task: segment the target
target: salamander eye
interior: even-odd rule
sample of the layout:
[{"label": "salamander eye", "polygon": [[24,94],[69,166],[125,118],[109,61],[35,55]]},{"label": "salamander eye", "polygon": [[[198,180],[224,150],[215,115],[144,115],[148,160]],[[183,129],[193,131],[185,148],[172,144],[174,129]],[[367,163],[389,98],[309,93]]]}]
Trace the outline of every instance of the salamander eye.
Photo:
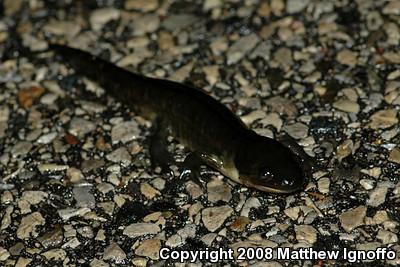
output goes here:
[{"label": "salamander eye", "polygon": [[259,175],[260,179],[265,182],[272,181],[274,179],[274,175],[267,169],[263,169],[263,171],[262,169]]}]

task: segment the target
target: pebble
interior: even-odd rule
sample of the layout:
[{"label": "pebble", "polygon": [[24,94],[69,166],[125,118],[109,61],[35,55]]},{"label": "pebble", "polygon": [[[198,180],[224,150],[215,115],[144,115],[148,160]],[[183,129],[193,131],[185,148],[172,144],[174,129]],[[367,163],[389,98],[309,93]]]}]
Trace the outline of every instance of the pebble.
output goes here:
[{"label": "pebble", "polygon": [[278,65],[284,69],[285,70],[289,70],[290,68],[293,64],[292,51],[288,48],[284,47],[280,47],[274,54],[273,57],[274,61],[278,63]]},{"label": "pebble", "polygon": [[355,67],[353,66],[357,65],[357,54],[354,52],[348,49],[343,49],[338,53],[336,58],[338,62],[339,62],[342,64],[347,65],[351,67]]},{"label": "pebble", "polygon": [[158,260],[159,258],[159,252],[161,248],[161,243],[160,239],[156,238],[151,239],[145,240],[135,249],[135,254],[139,256],[147,257],[153,260]]},{"label": "pebble", "polygon": [[318,188],[321,193],[325,194],[329,193],[330,179],[326,177],[325,177],[318,179]]},{"label": "pebble", "polygon": [[64,249],[54,248],[56,249],[52,249],[41,254],[48,260],[61,261],[62,261],[66,258],[67,254]]},{"label": "pebble", "polygon": [[88,208],[94,208],[96,205],[96,201],[92,193],[91,192],[92,186],[90,185],[75,185],[73,189],[73,196],[76,201],[76,207],[81,208],[87,207]]},{"label": "pebble", "polygon": [[214,232],[223,225],[223,224],[228,217],[233,213],[233,209],[229,206],[225,205],[223,206],[206,208],[202,210],[202,221],[204,225],[209,231]]},{"label": "pebble", "polygon": [[345,158],[352,154],[354,146],[353,142],[351,139],[347,139],[349,140],[346,140],[341,144],[337,147],[337,152],[336,150],[337,156],[337,157],[340,163],[344,158]]},{"label": "pebble", "polygon": [[389,155],[389,156],[388,160],[395,163],[400,164],[400,147],[395,147],[397,148],[392,149]]},{"label": "pebble", "polygon": [[55,132],[50,132],[52,133],[45,134],[41,136],[37,139],[37,142],[41,144],[48,144],[52,142],[57,136],[57,133]]},{"label": "pebble", "polygon": [[117,9],[109,7],[105,8],[103,8],[94,10],[91,14],[89,19],[90,21],[91,26],[94,31],[98,31],[102,29],[104,25],[113,20],[118,20],[120,16],[120,11]]},{"label": "pebble", "polygon": [[119,123],[112,128],[111,135],[112,143],[115,144],[120,142],[125,143],[126,143],[139,137],[140,135],[140,130],[136,121],[125,121],[120,123]]},{"label": "pebble", "polygon": [[78,169],[71,167],[72,168],[68,168],[66,172],[66,175],[71,183],[75,184],[79,183],[83,181],[84,177],[81,171]]},{"label": "pebble", "polygon": [[83,216],[92,210],[86,207],[83,208],[76,209],[70,208],[69,208],[58,210],[58,213],[61,218],[65,221],[67,221],[71,218],[77,216]]},{"label": "pebble", "polygon": [[0,261],[5,261],[11,256],[9,252],[4,248],[2,247],[0,247]]},{"label": "pebble", "polygon": [[154,11],[158,6],[158,1],[156,0],[128,0],[124,2],[125,9],[130,10],[138,10],[144,12]]},{"label": "pebble", "polygon": [[158,29],[160,24],[160,20],[159,17],[153,14],[146,14],[141,16],[134,19],[132,25],[133,30],[134,28],[134,34],[135,36],[139,36],[143,35],[147,33],[151,33]]},{"label": "pebble", "polygon": [[156,224],[152,223],[135,223],[131,224],[124,229],[123,234],[133,238],[145,235],[152,234],[156,234],[160,231],[160,227]]},{"label": "pebble", "polygon": [[45,220],[42,216],[40,212],[35,212],[26,216],[21,219],[21,222],[17,230],[17,237],[20,239],[26,239],[37,234],[35,230],[37,226],[40,226],[45,224]]},{"label": "pebble", "polygon": [[43,88],[42,87],[38,87],[34,86],[29,88],[19,90],[18,95],[18,101],[21,106],[26,109],[30,108],[34,103],[37,99],[39,99],[41,95],[45,92]]},{"label": "pebble", "polygon": [[347,99],[342,99],[338,100],[333,103],[333,107],[337,108],[336,109],[350,113],[352,113],[356,114],[359,112],[360,108],[358,103],[351,101]]},{"label": "pebble", "polygon": [[391,244],[397,244],[398,242],[398,238],[396,234],[392,232],[385,230],[381,229],[378,231],[377,238],[377,239],[381,240],[384,245]]},{"label": "pebble", "polygon": [[21,200],[25,200],[26,201],[30,204],[32,205],[36,205],[43,201],[48,197],[48,193],[47,192],[39,191],[26,191],[22,193],[22,195]]},{"label": "pebble", "polygon": [[295,227],[296,239],[300,242],[304,241],[311,245],[315,243],[317,239],[317,232],[315,228],[313,226],[309,225],[295,225]]},{"label": "pebble", "polygon": [[95,259],[91,261],[90,266],[91,267],[109,267],[109,264],[103,261],[98,259]]},{"label": "pebble", "polygon": [[23,156],[29,153],[33,146],[34,145],[30,142],[26,141],[20,141],[14,145],[10,151],[13,158],[17,158],[21,156]]},{"label": "pebble", "polygon": [[279,114],[283,114],[288,116],[289,117],[293,117],[297,116],[298,112],[297,108],[291,100],[284,98],[280,96],[274,96],[265,101],[265,104],[270,107],[273,111],[278,113]]},{"label": "pebble", "polygon": [[64,236],[63,237],[63,232],[61,227],[56,227],[54,230],[46,232],[46,233],[38,238],[39,241],[42,245],[46,249],[60,246],[62,244]]},{"label": "pebble", "polygon": [[119,246],[116,242],[112,241],[111,241],[110,245],[106,248],[103,255],[103,259],[106,260],[110,260],[116,263],[116,264],[120,264],[123,263],[126,258],[126,254]]},{"label": "pebble", "polygon": [[364,206],[359,206],[359,207],[352,209],[350,209],[342,213],[339,217],[342,226],[347,232],[351,232],[351,231],[364,223],[364,219],[366,215],[367,208]]},{"label": "pebble", "polygon": [[70,38],[74,36],[78,33],[79,33],[81,29],[80,24],[74,21],[60,21],[52,19],[45,26],[44,24],[43,31],[44,31],[51,34],[58,35],[64,35]]},{"label": "pebble", "polygon": [[254,33],[249,35],[242,37],[229,47],[229,48],[226,55],[227,57],[227,64],[230,65],[234,64],[238,62],[249,52],[256,46],[259,41],[259,37],[255,34]]},{"label": "pebble", "polygon": [[286,4],[286,11],[290,14],[296,13],[300,12],[308,6],[310,2],[310,0],[288,0]]},{"label": "pebble", "polygon": [[186,190],[193,199],[194,199],[198,198],[204,194],[204,193],[202,189],[199,185],[192,181],[188,181],[186,184]]},{"label": "pebble", "polygon": [[62,171],[68,169],[68,166],[66,165],[61,165],[50,163],[44,163],[46,164],[41,164],[38,166],[38,170],[43,174],[44,173],[50,172],[48,173]]},{"label": "pebble", "polygon": [[116,149],[106,156],[106,158],[112,162],[116,163],[120,163],[124,166],[128,166],[131,162],[131,156],[128,151],[126,147],[121,147],[117,149]]},{"label": "pebble", "polygon": [[157,190],[154,188],[149,184],[145,182],[143,182],[142,184],[141,182],[140,189],[141,192],[146,198],[151,199],[152,199],[158,195],[161,195],[161,193]]},{"label": "pebble", "polygon": [[305,124],[297,122],[298,123],[296,123],[289,125],[285,125],[282,129],[292,137],[296,139],[302,139],[308,136],[308,128]]},{"label": "pebble", "polygon": [[207,183],[208,201],[216,203],[216,202],[220,201],[229,202],[232,197],[231,190],[230,186],[226,184],[222,181],[218,179],[215,179]]},{"label": "pebble", "polygon": [[167,17],[162,23],[162,27],[169,31],[173,32],[175,31],[179,31],[187,28],[197,21],[199,21],[199,18],[191,14],[187,14],[183,13],[181,14],[172,14]]},{"label": "pebble", "polygon": [[369,194],[369,198],[367,201],[367,205],[374,207],[377,207],[385,202],[387,193],[388,193],[388,184],[385,182],[380,182],[382,183],[378,183],[374,190],[372,190]]},{"label": "pebble", "polygon": [[169,238],[168,239],[165,244],[167,246],[172,248],[180,246],[185,243],[187,238],[195,238],[196,234],[196,226],[193,224],[187,224],[185,227],[177,231],[177,234],[173,235]]},{"label": "pebble", "polygon": [[384,110],[380,110],[374,113],[370,118],[370,122],[368,126],[373,129],[385,129],[393,126],[397,124],[398,124],[397,113],[398,112],[394,109],[388,109]]},{"label": "pebble", "polygon": [[81,118],[76,117],[71,120],[69,128],[69,133],[79,138],[83,138],[86,134],[91,132],[95,130],[96,129],[96,125],[94,123],[82,118]]}]

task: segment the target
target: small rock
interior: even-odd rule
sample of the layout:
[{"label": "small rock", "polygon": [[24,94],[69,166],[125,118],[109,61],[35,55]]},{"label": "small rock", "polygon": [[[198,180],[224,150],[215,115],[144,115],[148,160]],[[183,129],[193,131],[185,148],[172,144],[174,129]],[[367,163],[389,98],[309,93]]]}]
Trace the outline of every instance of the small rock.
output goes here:
[{"label": "small rock", "polygon": [[138,10],[144,12],[154,11],[158,6],[158,1],[156,0],[129,0],[125,1],[125,9],[130,10]]},{"label": "small rock", "polygon": [[280,48],[273,54],[273,58],[275,62],[277,62],[279,66],[283,68],[284,70],[288,70],[293,64],[292,52],[289,48],[283,47],[281,48]]},{"label": "small rock", "polygon": [[292,101],[286,98],[284,98],[280,96],[276,96],[271,98],[270,98],[264,103],[268,106],[274,111],[280,114],[284,114],[288,116],[289,117],[295,117],[298,113],[297,107],[295,105]]},{"label": "small rock", "polygon": [[84,137],[87,133],[94,131],[96,129],[96,125],[93,123],[89,121],[82,118],[78,118],[76,117],[71,120],[69,128],[69,133],[80,138]]},{"label": "small rock", "polygon": [[286,215],[293,220],[297,220],[298,216],[299,218],[300,207],[297,206],[295,207],[288,208],[284,210],[285,215]]},{"label": "small rock", "polygon": [[369,194],[369,198],[367,201],[367,203],[369,206],[376,207],[384,203],[386,199],[386,196],[388,192],[388,187],[387,183],[383,182],[382,182],[378,184],[377,185],[374,190],[372,190]]},{"label": "small rock", "polygon": [[31,107],[36,99],[37,99],[44,93],[44,89],[40,87],[32,86],[34,87],[19,90],[18,95],[18,101],[21,106],[26,109]]},{"label": "small rock", "polygon": [[215,179],[207,183],[208,199],[210,202],[214,202],[215,203],[219,201],[229,202],[232,196],[230,186],[226,184],[222,181],[218,179]]},{"label": "small rock", "polygon": [[48,173],[62,171],[68,169],[68,166],[66,165],[59,165],[51,163],[46,163],[48,164],[41,164],[38,166],[38,170],[43,174],[44,173],[50,172]]},{"label": "small rock", "polygon": [[370,118],[370,122],[368,126],[373,129],[385,129],[397,124],[398,122],[397,115],[397,111],[394,109],[389,109],[385,110],[382,110],[378,111],[371,116]]},{"label": "small rock", "polygon": [[212,207],[203,209],[202,214],[202,220],[204,225],[209,231],[213,232],[217,230],[231,214],[232,214],[233,210],[230,206],[225,205],[225,206],[216,207]]},{"label": "small rock", "polygon": [[381,240],[384,245],[389,244],[397,244],[398,240],[398,238],[396,234],[392,232],[386,230],[380,229],[376,237],[377,237],[377,239]]},{"label": "small rock", "polygon": [[330,179],[326,177],[325,177],[318,179],[318,188],[321,193],[325,194],[329,193]]},{"label": "small rock", "polygon": [[42,257],[43,256],[48,260],[62,261],[66,258],[67,254],[63,249],[61,249],[55,248],[57,249],[52,249],[43,253],[42,252]]},{"label": "small rock", "polygon": [[352,230],[361,225],[364,223],[364,219],[366,215],[367,208],[364,206],[359,206],[359,207],[345,211],[339,217],[342,227],[348,232],[352,231]]},{"label": "small rock", "polygon": [[69,38],[74,36],[80,32],[81,29],[80,24],[74,21],[66,21],[50,20],[43,28],[44,31],[55,35],[65,35],[69,37]]},{"label": "small rock", "polygon": [[33,146],[34,145],[30,142],[26,141],[19,141],[13,146],[11,150],[11,154],[13,158],[17,158],[21,156],[23,156],[29,153]]},{"label": "small rock", "polygon": [[111,135],[112,143],[115,144],[119,142],[126,143],[137,138],[140,134],[140,130],[136,121],[125,121],[116,125],[112,128]]},{"label": "small rock", "polygon": [[144,183],[141,183],[140,188],[141,193],[147,198],[149,199],[153,199],[155,196],[160,195],[161,195],[161,193],[146,182],[142,182]]},{"label": "small rock", "polygon": [[119,19],[120,15],[120,11],[114,8],[108,7],[105,8],[97,9],[91,13],[90,18],[90,22],[91,26],[94,31],[98,31],[102,29],[104,25],[113,20],[115,20]]},{"label": "small rock", "polygon": [[92,186],[82,185],[75,185],[73,189],[73,193],[74,199],[77,201],[76,206],[80,208],[86,207],[90,208],[94,208],[96,204],[95,198],[91,192]]},{"label": "small rock", "polygon": [[193,199],[195,199],[203,195],[204,194],[201,187],[199,185],[192,181],[188,181],[186,184],[186,190]]},{"label": "small rock", "polygon": [[41,144],[49,144],[57,137],[57,133],[55,132],[50,132],[52,133],[45,134],[41,136],[37,139],[37,142]]},{"label": "small rock", "polygon": [[132,28],[134,29],[134,35],[137,36],[143,35],[147,33],[152,33],[156,31],[159,27],[160,24],[160,20],[158,16],[153,14],[146,14],[141,16],[134,19],[133,22]]},{"label": "small rock", "polygon": [[110,260],[118,264],[119,264],[123,263],[126,258],[126,254],[125,253],[119,246],[116,242],[112,241],[109,246],[105,249],[103,257],[104,260]]},{"label": "small rock", "polygon": [[5,261],[11,256],[10,254],[5,248],[1,247],[0,248],[0,263],[1,261]]},{"label": "small rock", "polygon": [[103,261],[98,259],[95,259],[91,261],[90,266],[91,267],[109,267],[109,264]]},{"label": "small rock", "polygon": [[359,112],[360,108],[358,103],[351,101],[347,99],[342,99],[338,100],[333,103],[333,107],[337,108],[336,109],[350,113],[354,113],[356,114]]},{"label": "small rock", "polygon": [[289,134],[292,137],[296,139],[302,139],[308,136],[308,126],[305,125],[305,124],[297,122],[298,123],[296,123],[289,125],[285,125],[283,128],[283,130]]},{"label": "small rock", "polygon": [[337,157],[340,163],[344,158],[352,154],[354,145],[352,140],[350,139],[346,140],[342,143],[342,144],[338,146],[337,151]]},{"label": "small rock", "polygon": [[357,53],[347,49],[343,49],[338,53],[336,57],[337,61],[341,63],[342,64],[350,66],[350,67],[354,67],[357,63]]},{"label": "small rock", "polygon": [[115,163],[120,163],[125,166],[128,166],[131,162],[131,156],[128,151],[126,147],[120,147],[112,152],[106,156],[107,159]]},{"label": "small rock", "polygon": [[21,200],[25,200],[26,201],[30,204],[32,205],[36,205],[43,201],[48,197],[48,193],[41,191],[24,191],[22,195]]},{"label": "small rock", "polygon": [[249,52],[256,46],[259,41],[259,38],[255,33],[242,37],[239,39],[231,46],[230,47],[227,52],[227,64],[229,65],[234,64],[238,62]]},{"label": "small rock", "polygon": [[61,227],[57,227],[53,230],[45,233],[45,234],[38,238],[38,242],[39,241],[45,249],[50,248],[57,247],[62,244],[63,238],[64,238],[62,229]]},{"label": "small rock", "polygon": [[82,182],[82,181],[84,178],[84,177],[81,171],[78,169],[72,167],[67,169],[66,174],[69,179],[70,182],[74,184]]},{"label": "small rock", "polygon": [[290,14],[296,13],[301,11],[309,5],[310,0],[288,0],[286,4],[286,11]]},{"label": "small rock", "polygon": [[181,13],[183,14],[172,14],[168,16],[164,21],[163,19],[162,25],[165,29],[171,32],[178,31],[182,30],[187,28],[197,21],[199,21],[199,18],[191,14],[187,14]]},{"label": "small rock", "polygon": [[86,208],[74,209],[70,208],[58,210],[58,213],[61,218],[65,221],[67,221],[71,218],[77,216],[82,216],[86,214],[91,211],[90,209],[85,207]]},{"label": "small rock", "polygon": [[394,162],[398,164],[400,164],[400,147],[395,147],[397,148],[392,149],[389,155],[389,156],[388,160],[392,162]]},{"label": "small rock", "polygon": [[160,231],[160,227],[156,224],[152,223],[133,223],[125,228],[123,232],[123,234],[133,238],[149,234],[156,234]]},{"label": "small rock", "polygon": [[45,224],[45,220],[42,216],[40,212],[35,212],[22,218],[21,222],[17,230],[17,237],[21,239],[25,239],[30,237],[32,235],[36,235],[35,228],[38,226],[43,225]]},{"label": "small rock", "polygon": [[304,241],[311,245],[315,243],[317,239],[317,232],[315,228],[309,225],[296,225],[295,228],[296,238],[299,242]]},{"label": "small rock", "polygon": [[149,257],[150,259],[154,260],[158,260],[159,258],[159,252],[161,248],[161,243],[160,239],[155,238],[153,239],[144,240],[140,245],[140,246],[135,249],[135,254],[139,256]]}]

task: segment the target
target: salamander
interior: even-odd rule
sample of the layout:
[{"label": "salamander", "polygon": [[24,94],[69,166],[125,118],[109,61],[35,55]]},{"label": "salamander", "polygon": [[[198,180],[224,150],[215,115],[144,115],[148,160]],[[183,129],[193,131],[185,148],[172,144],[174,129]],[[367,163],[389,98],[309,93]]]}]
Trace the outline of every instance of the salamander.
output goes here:
[{"label": "salamander", "polygon": [[[111,96],[121,103],[130,107],[139,115],[153,122],[154,126],[153,144],[150,148],[150,154],[166,154],[165,140],[169,133],[192,152],[187,158],[197,158],[203,163],[215,169],[227,177],[240,184],[266,192],[281,193],[290,193],[303,189],[306,181],[306,172],[303,167],[302,159],[285,145],[274,139],[259,135],[249,128],[227,107],[201,89],[168,80],[148,77],[127,70],[82,50],[59,44],[52,44],[48,47],[74,68],[78,75],[83,75],[97,83]],[[155,155],[153,160],[158,161]]]}]

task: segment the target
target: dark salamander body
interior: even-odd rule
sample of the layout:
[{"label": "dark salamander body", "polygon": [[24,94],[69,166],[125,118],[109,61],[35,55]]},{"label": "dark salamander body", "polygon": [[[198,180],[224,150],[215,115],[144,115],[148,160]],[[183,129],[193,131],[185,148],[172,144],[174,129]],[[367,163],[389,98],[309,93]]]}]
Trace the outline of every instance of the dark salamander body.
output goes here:
[{"label": "dark salamander body", "polygon": [[216,169],[226,176],[237,182],[263,191],[281,193],[288,193],[303,189],[305,177],[300,158],[289,149],[278,141],[258,135],[253,131],[247,128],[242,121],[225,106],[201,90],[171,81],[146,77],[133,73],[81,50],[59,45],[50,45],[50,49],[54,51],[75,69],[77,73],[83,75],[96,82],[105,89],[107,93],[122,103],[132,108],[140,115],[156,123],[159,129],[167,129],[176,139],[198,155],[204,163]]}]

